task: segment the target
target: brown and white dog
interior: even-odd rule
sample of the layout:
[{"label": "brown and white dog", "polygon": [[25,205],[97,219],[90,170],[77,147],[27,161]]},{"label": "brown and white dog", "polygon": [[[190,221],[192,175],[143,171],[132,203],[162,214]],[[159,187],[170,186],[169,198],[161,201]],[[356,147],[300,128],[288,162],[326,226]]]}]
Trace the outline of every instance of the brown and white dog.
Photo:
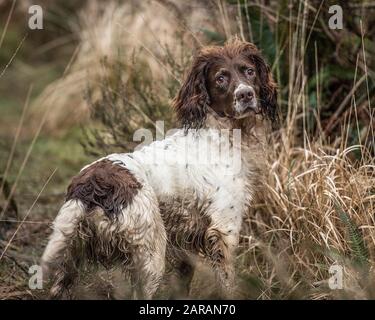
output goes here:
[{"label": "brown and white dog", "polygon": [[54,229],[42,258],[43,271],[51,273],[54,281],[51,291],[52,297],[60,297],[70,289],[78,274],[79,267],[85,263],[100,263],[108,267],[119,265],[129,273],[134,287],[134,296],[140,298],[152,298],[158,287],[165,270],[166,258],[178,272],[179,290],[187,290],[194,271],[191,255],[200,256],[207,260],[214,270],[226,296],[231,297],[235,286],[233,259],[235,250],[238,245],[242,217],[249,206],[260,183],[264,160],[263,156],[267,123],[276,119],[277,90],[269,68],[258,50],[253,44],[233,39],[223,46],[205,47],[197,54],[182,86],[173,102],[174,109],[183,128],[161,141],[157,141],[132,153],[110,155],[87,166],[74,178],[67,191],[66,200],[54,222]]}]

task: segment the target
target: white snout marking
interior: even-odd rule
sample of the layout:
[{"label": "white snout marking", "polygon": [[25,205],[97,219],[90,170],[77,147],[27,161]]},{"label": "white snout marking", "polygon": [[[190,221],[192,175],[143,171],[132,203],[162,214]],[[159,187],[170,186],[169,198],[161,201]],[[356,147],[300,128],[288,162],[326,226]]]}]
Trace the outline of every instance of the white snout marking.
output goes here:
[{"label": "white snout marking", "polygon": [[[254,97],[255,97],[255,91],[253,87],[249,85],[243,84],[245,83],[240,83],[234,91],[234,97],[236,97],[237,92],[240,90],[244,88],[249,88],[253,93]],[[236,112],[240,113],[243,112],[246,107],[245,107],[239,103],[235,99],[234,109],[235,107]],[[257,104],[256,98],[254,98],[251,103],[251,107],[256,110]]]},{"label": "white snout marking", "polygon": [[252,90],[254,94],[254,90],[252,86],[246,85],[244,83],[240,83],[234,91],[234,95],[236,95],[237,92],[243,88],[250,88],[251,92]]}]

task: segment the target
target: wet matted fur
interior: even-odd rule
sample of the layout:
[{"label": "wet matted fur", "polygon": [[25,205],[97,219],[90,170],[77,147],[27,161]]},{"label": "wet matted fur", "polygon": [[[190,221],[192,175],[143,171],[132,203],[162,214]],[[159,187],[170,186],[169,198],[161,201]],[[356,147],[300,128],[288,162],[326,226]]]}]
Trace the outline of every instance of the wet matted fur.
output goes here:
[{"label": "wet matted fur", "polygon": [[[221,47],[205,47],[197,54],[181,88],[173,102],[173,107],[182,125],[174,134],[131,153],[109,155],[84,168],[73,180],[68,189],[66,201],[55,220],[53,233],[42,257],[42,262],[45,272],[51,272],[54,282],[51,292],[53,297],[61,297],[73,284],[83,259],[94,263],[99,262],[107,267],[118,264],[129,273],[134,286],[135,297],[151,298],[157,289],[164,273],[166,257],[177,272],[178,290],[188,294],[190,281],[194,271],[194,256],[204,258],[214,270],[225,297],[231,297],[235,288],[234,257],[238,244],[243,215],[251,204],[256,191],[260,188],[265,160],[264,153],[269,124],[276,122],[276,87],[268,66],[257,48],[251,43],[234,40]],[[235,155],[239,155],[240,165],[236,170],[232,166]],[[202,155],[210,157],[210,163],[198,161]],[[221,151],[226,146],[230,152],[222,156]],[[236,129],[239,133],[240,143],[236,143]],[[83,249],[84,254],[77,254],[77,248]]]},{"label": "wet matted fur", "polygon": [[72,179],[67,191],[66,200],[79,200],[84,204],[87,214],[100,207],[109,218],[115,218],[119,215],[122,208],[130,205],[134,197],[142,186],[126,168],[119,166],[108,160],[101,160],[82,170],[79,174]]}]

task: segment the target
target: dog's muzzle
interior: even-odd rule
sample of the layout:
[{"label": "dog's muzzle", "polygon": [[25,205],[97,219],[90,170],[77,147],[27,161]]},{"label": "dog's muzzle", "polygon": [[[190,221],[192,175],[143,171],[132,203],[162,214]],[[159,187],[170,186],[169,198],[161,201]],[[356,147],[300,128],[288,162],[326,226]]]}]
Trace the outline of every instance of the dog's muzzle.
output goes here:
[{"label": "dog's muzzle", "polygon": [[258,113],[260,112],[255,95],[255,91],[252,86],[241,84],[235,89],[234,94],[234,108],[236,112],[239,116],[246,114],[251,111]]}]

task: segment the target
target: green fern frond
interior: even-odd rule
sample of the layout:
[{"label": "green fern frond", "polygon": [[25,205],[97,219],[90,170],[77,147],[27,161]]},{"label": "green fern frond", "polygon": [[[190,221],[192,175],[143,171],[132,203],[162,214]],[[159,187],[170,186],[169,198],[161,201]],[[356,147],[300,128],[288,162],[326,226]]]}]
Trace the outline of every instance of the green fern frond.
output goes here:
[{"label": "green fern frond", "polygon": [[349,240],[349,244],[354,262],[365,270],[367,270],[369,266],[369,252],[364,239],[358,227],[354,221],[350,217],[341,207],[336,201],[335,206],[336,210],[338,213],[341,220],[345,225],[348,234]]}]

